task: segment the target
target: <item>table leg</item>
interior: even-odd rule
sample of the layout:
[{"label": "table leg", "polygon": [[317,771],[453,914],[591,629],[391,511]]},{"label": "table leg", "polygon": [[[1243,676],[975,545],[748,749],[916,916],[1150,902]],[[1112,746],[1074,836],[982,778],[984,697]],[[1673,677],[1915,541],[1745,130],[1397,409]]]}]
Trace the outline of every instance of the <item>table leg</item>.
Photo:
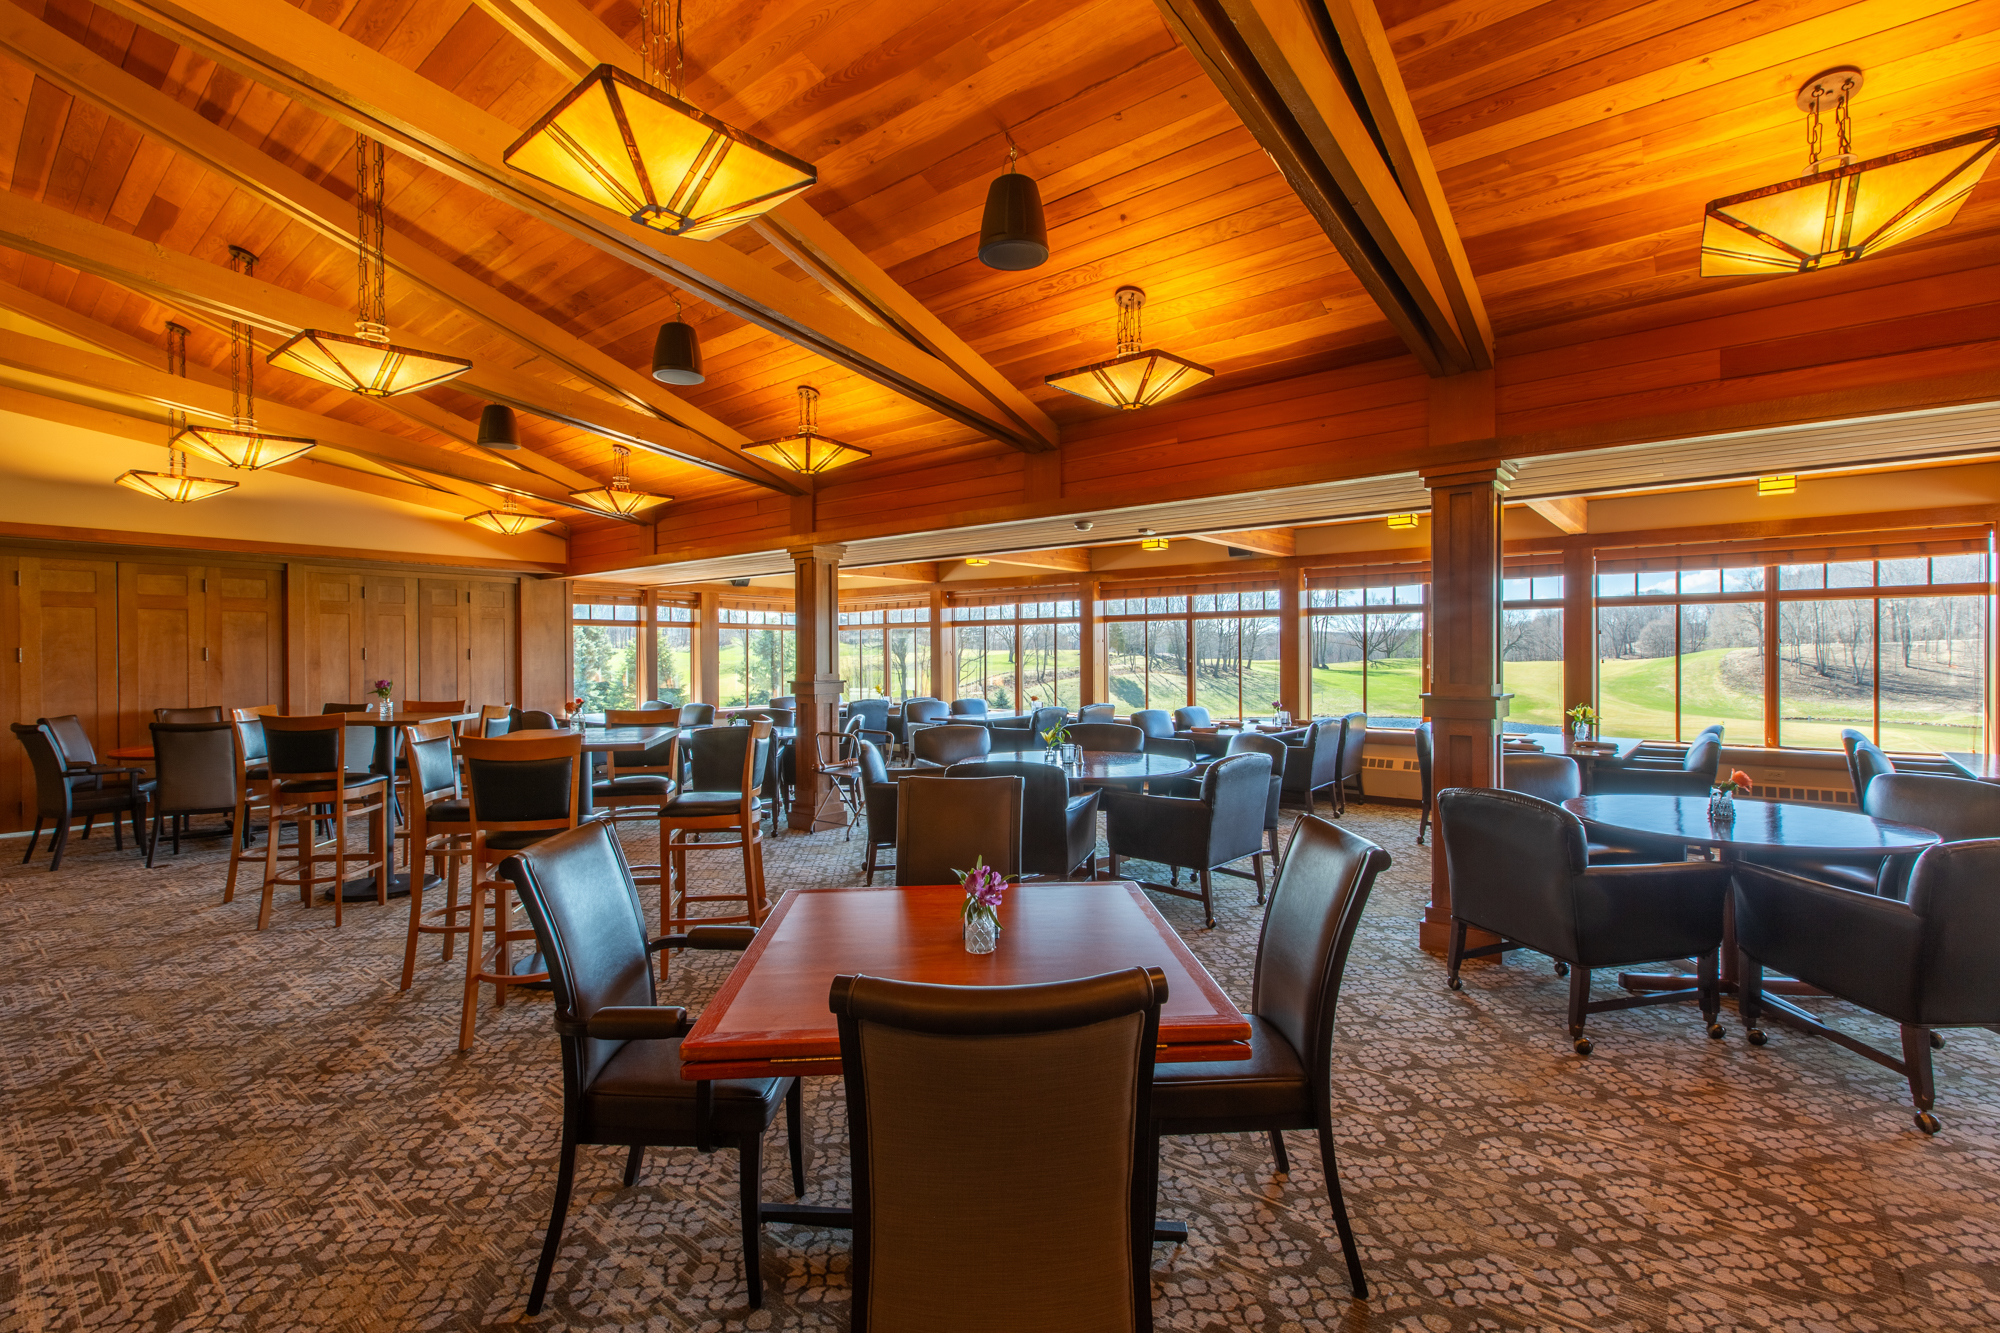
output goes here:
[{"label": "table leg", "polygon": [[[1721,948],[1720,989],[1722,994],[1739,994],[1740,972],[1734,913],[1733,870],[1731,888],[1724,902],[1724,932]],[[1632,991],[1659,991],[1693,989],[1699,984],[1695,975],[1675,973],[1627,972],[1619,975],[1619,986]],[[1824,998],[1828,993],[1805,982],[1787,978],[1773,979],[1767,976],[1762,987],[1766,992]],[[1720,859],[1732,866],[1739,860],[1733,849],[1724,848]],[[1695,967],[1693,960],[1681,960],[1686,966]]]}]

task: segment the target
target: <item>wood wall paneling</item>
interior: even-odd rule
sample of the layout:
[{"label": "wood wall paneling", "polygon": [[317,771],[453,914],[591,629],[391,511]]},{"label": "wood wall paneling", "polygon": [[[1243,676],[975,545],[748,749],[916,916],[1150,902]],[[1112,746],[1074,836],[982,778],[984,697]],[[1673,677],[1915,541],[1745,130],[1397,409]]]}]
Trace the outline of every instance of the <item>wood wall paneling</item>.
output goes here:
[{"label": "wood wall paneling", "polygon": [[[470,653],[464,698],[480,704],[511,702],[518,697],[516,666],[517,585],[516,581],[475,580],[470,583],[468,641]],[[567,606],[562,607],[563,616],[567,617]],[[455,694],[435,697],[460,697]]]},{"label": "wood wall paneling", "polygon": [[153,709],[207,706],[223,701],[208,698],[206,568],[198,564],[119,562],[116,573],[118,606],[117,744],[127,746],[149,744]]},{"label": "wood wall paneling", "polygon": [[207,625],[207,692],[204,701],[231,708],[283,703],[287,638],[284,572],[281,567],[221,566],[205,570]]},{"label": "wood wall paneling", "polygon": [[[0,706],[9,722],[27,722],[33,717],[22,707],[21,684],[23,645],[21,610],[22,557],[12,553],[0,554]],[[6,757],[0,760],[0,829],[14,829],[26,791],[32,792],[32,779],[23,749],[10,739]]]},{"label": "wood wall paneling", "polygon": [[367,692],[379,678],[392,681],[393,699],[399,705],[411,698],[425,697],[416,692],[419,657],[419,616],[418,579],[409,576],[369,574],[362,577],[363,608],[362,669],[363,701],[375,697]]},{"label": "wood wall paneling", "polygon": [[427,700],[472,699],[469,689],[470,665],[469,584],[462,580],[419,579],[417,587],[418,610],[417,615],[418,644],[416,681],[406,696]]},{"label": "wood wall paneling", "polygon": [[300,620],[302,644],[303,689],[295,680],[289,693],[292,712],[318,713],[327,702],[360,702],[364,700],[364,610],[362,602],[362,576],[357,572],[332,569],[308,568],[305,573]]},{"label": "wood wall paneling", "polygon": [[572,664],[569,641],[570,589],[569,580],[522,579],[519,585],[520,611],[519,667],[519,705],[523,708],[555,710],[571,695]]}]

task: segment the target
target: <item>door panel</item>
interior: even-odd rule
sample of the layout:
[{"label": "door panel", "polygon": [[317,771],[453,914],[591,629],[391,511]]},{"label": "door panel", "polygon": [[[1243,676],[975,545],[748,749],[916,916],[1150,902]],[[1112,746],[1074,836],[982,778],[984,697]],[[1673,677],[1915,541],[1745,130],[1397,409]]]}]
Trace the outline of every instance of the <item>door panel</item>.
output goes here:
[{"label": "door panel", "polygon": [[149,744],[153,709],[210,705],[203,659],[206,646],[205,568],[195,565],[120,562],[117,569],[119,614],[118,745]]},{"label": "door panel", "polygon": [[469,706],[515,702],[518,693],[515,684],[515,584],[510,581],[475,581],[470,584],[469,669],[466,694]]},{"label": "door panel", "polygon": [[469,673],[467,619],[468,586],[462,580],[419,580],[420,628],[421,632],[418,667],[419,698],[435,701],[468,698]]},{"label": "door panel", "polygon": [[285,641],[283,570],[275,568],[212,568],[207,573],[208,664],[205,702],[228,708],[254,707],[283,702]]},{"label": "door panel", "polygon": [[371,574],[362,577],[363,606],[362,669],[363,702],[372,702],[374,682],[383,678],[393,683],[391,696],[399,707],[411,697],[424,697],[415,693],[413,676],[417,665],[417,582],[414,578]]},{"label": "door panel", "polygon": [[294,703],[301,712],[317,713],[329,702],[365,703],[362,681],[366,669],[362,659],[363,625],[362,583],[359,573],[309,567],[305,574],[306,588],[303,611],[305,687]]},{"label": "door panel", "polygon": [[19,713],[24,720],[75,713],[98,751],[118,747],[117,568],[115,562],[22,557],[20,598],[21,694]]}]

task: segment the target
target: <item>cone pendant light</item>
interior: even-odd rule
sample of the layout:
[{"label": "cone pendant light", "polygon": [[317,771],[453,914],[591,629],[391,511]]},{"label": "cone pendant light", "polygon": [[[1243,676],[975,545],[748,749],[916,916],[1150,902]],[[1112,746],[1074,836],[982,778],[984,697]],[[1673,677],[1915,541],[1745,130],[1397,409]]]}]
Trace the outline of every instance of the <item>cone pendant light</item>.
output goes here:
[{"label": "cone pendant light", "polygon": [[521,449],[515,415],[512,409],[502,404],[490,404],[482,409],[476,439],[476,445],[489,449],[510,451]]},{"label": "cone pendant light", "polygon": [[[187,475],[186,454],[174,443],[185,427],[185,414],[178,409],[169,408],[168,470],[164,473],[131,469],[115,478],[115,484],[155,498],[174,503],[190,503],[225,493],[238,487],[236,482]],[[188,331],[184,326],[170,322],[166,326],[168,345],[168,373],[186,378],[185,342]]]},{"label": "cone pendant light", "polygon": [[[316,442],[308,438],[267,435],[256,427],[254,395],[254,348],[247,323],[232,321],[230,327],[232,358],[232,428],[183,424],[174,441],[181,450],[236,469],[255,470],[290,461],[314,449]],[[252,275],[257,256],[240,247],[231,246],[231,270],[247,277]]]},{"label": "cone pendant light", "polygon": [[470,360],[390,344],[386,316],[386,277],[383,149],[380,144],[358,133],[355,141],[359,295],[355,336],[308,328],[270,353],[269,363],[368,397],[388,397],[416,391],[451,379],[471,368]]},{"label": "cone pendant light", "polygon": [[682,320],[679,301],[676,297],[676,320],[662,325],[657,336],[653,354],[651,374],[656,381],[674,385],[689,386],[701,384],[705,379],[699,342],[694,328]]},{"label": "cone pendant light", "polygon": [[1009,141],[1007,171],[991,183],[984,210],[978,252],[981,263],[998,270],[1017,271],[1035,268],[1045,262],[1050,254],[1045,216],[1037,185],[1032,178],[1020,174],[1014,169],[1019,150]]}]

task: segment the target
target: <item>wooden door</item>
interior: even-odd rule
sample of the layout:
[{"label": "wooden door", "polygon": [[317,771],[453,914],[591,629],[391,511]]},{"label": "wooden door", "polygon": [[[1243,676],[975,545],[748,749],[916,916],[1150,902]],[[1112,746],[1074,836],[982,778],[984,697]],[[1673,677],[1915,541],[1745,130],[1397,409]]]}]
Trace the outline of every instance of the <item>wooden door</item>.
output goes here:
[{"label": "wooden door", "polygon": [[153,709],[208,705],[207,680],[206,568],[200,564],[157,562],[120,562],[117,567],[118,613],[118,745],[149,744]]},{"label": "wooden door", "polygon": [[[21,556],[0,554],[0,709],[8,722],[24,722],[33,719],[22,704],[19,686],[23,654],[20,610]],[[32,824],[32,814],[25,825],[20,821],[24,797],[32,799],[32,776],[22,747],[10,737],[5,742],[5,757],[0,759],[0,831],[12,831]]]},{"label": "wooden door", "polygon": [[220,705],[226,709],[282,704],[286,644],[284,571],[279,567],[210,567],[205,576],[208,657],[203,703]]},{"label": "wooden door", "polygon": [[292,711],[317,714],[329,702],[364,703],[364,613],[361,575],[357,572],[309,567],[305,572],[299,627],[304,642],[298,655],[304,674],[303,690],[294,685],[291,700]]},{"label": "wooden door", "polygon": [[19,717],[24,720],[75,714],[99,752],[118,746],[118,630],[117,567],[114,561],[64,559],[27,556],[21,558],[19,626],[21,652]]},{"label": "wooden door", "polygon": [[514,581],[476,580],[470,584],[468,677],[466,695],[469,706],[512,703],[519,697],[515,681],[516,585]]},{"label": "wooden door", "polygon": [[384,678],[392,683],[392,697],[398,705],[413,697],[424,697],[416,691],[415,675],[418,664],[418,622],[417,578],[369,573],[361,577],[363,604],[362,668],[363,702],[372,702],[374,682]]},{"label": "wooden door", "polygon": [[418,652],[416,685],[410,693],[415,697],[435,701],[469,698],[470,654],[467,582],[459,580],[424,579],[418,580]]}]

